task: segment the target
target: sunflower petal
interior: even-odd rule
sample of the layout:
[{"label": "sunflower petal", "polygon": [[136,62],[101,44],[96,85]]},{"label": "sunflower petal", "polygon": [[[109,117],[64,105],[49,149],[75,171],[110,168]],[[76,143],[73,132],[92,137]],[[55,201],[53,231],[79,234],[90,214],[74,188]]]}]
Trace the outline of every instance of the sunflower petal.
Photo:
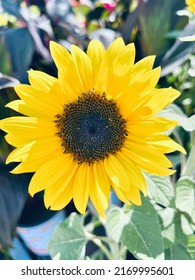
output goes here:
[{"label": "sunflower petal", "polygon": [[85,213],[87,204],[88,203],[89,191],[91,180],[91,171],[92,173],[91,167],[86,164],[83,164],[79,166],[74,178],[73,189],[73,197],[74,203],[78,211],[83,214]]}]

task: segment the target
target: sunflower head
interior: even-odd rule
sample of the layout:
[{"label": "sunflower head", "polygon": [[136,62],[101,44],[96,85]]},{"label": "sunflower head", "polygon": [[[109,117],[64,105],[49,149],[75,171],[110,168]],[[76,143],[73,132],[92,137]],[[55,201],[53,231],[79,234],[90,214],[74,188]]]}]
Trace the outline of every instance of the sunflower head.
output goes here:
[{"label": "sunflower head", "polygon": [[147,189],[143,172],[147,172],[161,176],[173,175],[172,164],[165,155],[176,150],[186,153],[184,149],[163,133],[176,126],[177,122],[157,116],[160,111],[178,97],[180,93],[172,88],[160,89],[155,88],[160,76],[160,67],[153,69],[154,56],[149,56],[134,64],[135,50],[134,44],[125,45],[122,39],[118,37],[106,51],[100,41],[94,39],[90,42],[86,53],[77,47],[73,45],[70,52],[60,45],[54,42],[50,43],[51,53],[58,70],[58,77],[54,78],[42,72],[30,70],[29,75],[30,85],[16,85],[15,90],[20,99],[10,102],[7,106],[25,115],[5,119],[0,122],[1,129],[8,133],[5,140],[16,148],[8,157],[6,162],[17,162],[21,163],[11,172],[15,173],[34,172],[29,187],[29,191],[31,195],[44,190],[44,199],[46,207],[56,210],[62,209],[73,199],[75,206],[80,213],[85,213],[89,198],[100,215],[105,216],[104,211],[108,206],[111,187],[120,200],[128,204],[133,203],[141,206],[140,192],[147,195]]}]

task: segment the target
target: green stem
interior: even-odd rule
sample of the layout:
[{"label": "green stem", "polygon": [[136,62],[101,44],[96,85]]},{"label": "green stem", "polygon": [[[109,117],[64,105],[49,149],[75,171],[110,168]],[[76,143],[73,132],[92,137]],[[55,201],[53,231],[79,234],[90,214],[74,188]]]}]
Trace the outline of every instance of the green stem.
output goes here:
[{"label": "green stem", "polygon": [[[99,237],[94,236],[93,238],[90,238],[91,241],[99,247],[109,260],[113,260],[114,259],[112,254],[111,253],[107,248],[102,242]],[[105,239],[104,240],[105,242]]]},{"label": "green stem", "polygon": [[118,254],[121,260],[125,260],[126,258],[127,251],[127,247],[121,244],[119,252],[119,254]]},{"label": "green stem", "polygon": [[195,132],[194,130],[191,134],[191,149],[190,154],[187,161],[186,165],[182,173],[182,176],[189,176],[194,177],[195,175]]},{"label": "green stem", "polygon": [[107,237],[101,236],[97,236],[87,231],[85,231],[85,234],[88,239],[89,240],[91,241],[99,247],[109,260],[113,260],[114,259],[112,254],[108,249],[102,242],[102,241],[108,244],[109,246],[111,242],[114,242]]}]

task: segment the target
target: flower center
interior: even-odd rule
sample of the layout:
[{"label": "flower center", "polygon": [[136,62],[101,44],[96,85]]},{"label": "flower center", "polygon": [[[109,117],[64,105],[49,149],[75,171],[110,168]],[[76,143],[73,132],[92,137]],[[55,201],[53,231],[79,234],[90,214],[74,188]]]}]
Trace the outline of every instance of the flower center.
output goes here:
[{"label": "flower center", "polygon": [[97,94],[93,91],[87,93],[83,93],[81,97],[79,97],[77,101],[65,105],[62,115],[56,115],[56,126],[58,129],[58,134],[62,141],[62,145],[65,153],[71,153],[75,159],[80,163],[86,162],[90,164],[96,161],[103,159],[110,154],[113,154],[120,150],[127,134],[126,126],[126,122],[122,117],[114,101],[106,99],[105,94],[101,95]]}]

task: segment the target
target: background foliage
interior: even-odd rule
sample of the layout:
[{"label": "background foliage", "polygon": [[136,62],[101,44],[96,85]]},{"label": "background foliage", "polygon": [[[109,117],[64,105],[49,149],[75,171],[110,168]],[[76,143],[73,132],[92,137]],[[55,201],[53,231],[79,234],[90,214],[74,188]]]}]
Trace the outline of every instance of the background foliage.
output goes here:
[{"label": "background foliage", "polygon": [[[171,105],[163,111],[160,115],[179,121],[179,126],[168,133],[187,150],[187,157],[174,152],[169,156],[178,172],[170,178],[153,176],[145,174],[149,190],[149,198],[142,198],[143,203],[141,207],[134,206],[128,207],[112,200],[113,204],[108,211],[106,221],[95,216],[91,206],[85,218],[73,211],[55,230],[49,243],[48,248],[52,257],[58,259],[82,259],[86,258],[97,259],[195,259],[195,183],[194,179],[195,161],[195,60],[194,52],[195,42],[185,42],[179,38],[193,35],[195,28],[195,16],[186,10],[184,0],[98,0],[9,0],[2,0],[0,4],[0,118],[10,116],[14,113],[3,106],[8,102],[16,98],[13,86],[18,83],[28,83],[27,71],[31,68],[56,76],[57,72],[49,52],[49,41],[54,40],[69,49],[73,42],[85,51],[90,40],[94,38],[100,39],[106,48],[117,36],[122,36],[126,43],[135,42],[137,52],[136,61],[150,54],[156,54],[156,66],[161,66],[162,72],[158,87],[165,87],[171,86],[182,92],[181,96]],[[1,162],[0,185],[0,247],[3,253],[2,258],[10,257],[6,252],[11,245],[15,233],[15,229],[23,210],[27,197],[27,188],[30,176],[22,175],[10,175],[9,171],[12,166],[5,167],[5,159],[12,148],[5,142],[3,132],[0,132],[0,158]]]}]

